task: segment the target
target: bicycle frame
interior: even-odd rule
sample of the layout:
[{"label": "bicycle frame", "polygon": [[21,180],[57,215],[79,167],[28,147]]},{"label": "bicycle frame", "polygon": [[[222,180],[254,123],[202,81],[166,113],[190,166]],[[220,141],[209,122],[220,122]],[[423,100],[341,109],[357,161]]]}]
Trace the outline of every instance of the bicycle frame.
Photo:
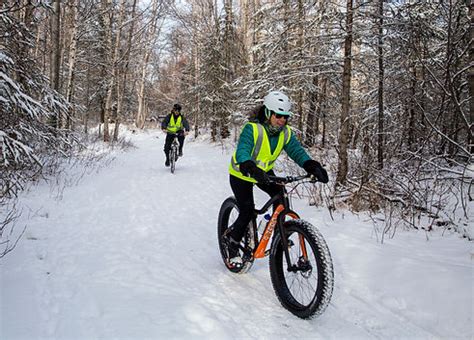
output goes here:
[{"label": "bicycle frame", "polygon": [[178,134],[174,134],[173,136],[173,140],[171,144],[171,147],[179,147]]},{"label": "bicycle frame", "polygon": [[[285,217],[288,216],[294,219],[300,219],[299,215],[294,211],[290,209],[290,203],[287,190],[284,184],[281,184],[281,189],[279,193],[269,199],[261,209],[255,209],[255,217],[263,214],[277,201],[281,199],[283,203],[279,204],[274,211],[270,219],[265,227],[264,231],[253,253],[253,258],[262,258],[268,255],[266,248],[270,239],[271,239],[274,232],[275,226],[277,226],[281,236],[284,235],[284,227]],[[290,267],[291,262],[288,250],[288,245],[286,237],[281,237],[282,246],[285,251],[285,255],[288,266],[288,270],[293,270]],[[304,240],[300,234],[300,243],[304,258],[307,259],[307,253]],[[302,176],[298,178],[301,179],[308,177],[306,176]],[[255,235],[256,239],[258,235]]]}]

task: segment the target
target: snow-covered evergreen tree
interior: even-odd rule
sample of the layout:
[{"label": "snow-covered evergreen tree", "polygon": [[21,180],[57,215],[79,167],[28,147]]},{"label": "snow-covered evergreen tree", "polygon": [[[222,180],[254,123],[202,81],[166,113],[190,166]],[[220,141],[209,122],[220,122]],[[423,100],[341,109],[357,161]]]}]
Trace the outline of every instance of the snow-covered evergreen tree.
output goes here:
[{"label": "snow-covered evergreen tree", "polygon": [[[54,123],[59,115],[66,116],[69,108],[67,103],[62,96],[50,88],[48,80],[40,71],[30,52],[34,46],[34,40],[27,26],[27,21],[35,19],[27,15],[20,18],[14,10],[0,12],[1,29],[0,33],[5,43],[0,52],[0,151],[0,186],[2,199],[13,195],[23,188],[25,182],[42,175],[45,170],[56,164],[57,158],[63,155],[72,148],[76,141],[73,135],[67,131],[55,127]],[[24,8],[26,14],[29,9]]]}]

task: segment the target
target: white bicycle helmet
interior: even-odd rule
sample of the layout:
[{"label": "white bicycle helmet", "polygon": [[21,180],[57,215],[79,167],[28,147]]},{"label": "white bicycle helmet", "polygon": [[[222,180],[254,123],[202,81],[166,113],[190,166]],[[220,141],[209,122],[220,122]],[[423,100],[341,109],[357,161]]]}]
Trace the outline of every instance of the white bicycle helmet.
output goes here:
[{"label": "white bicycle helmet", "polygon": [[288,97],[283,93],[279,91],[270,91],[264,98],[264,104],[267,109],[265,113],[268,119],[272,113],[268,111],[273,111],[278,114],[291,116],[291,104]]}]

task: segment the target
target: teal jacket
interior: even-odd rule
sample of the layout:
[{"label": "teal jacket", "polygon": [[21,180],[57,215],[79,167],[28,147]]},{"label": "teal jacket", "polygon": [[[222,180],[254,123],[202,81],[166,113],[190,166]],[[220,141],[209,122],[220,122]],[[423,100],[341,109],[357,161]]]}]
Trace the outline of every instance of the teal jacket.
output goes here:
[{"label": "teal jacket", "polygon": [[[251,156],[254,145],[253,130],[251,124],[246,124],[243,129],[240,135],[236,151],[236,160],[239,164],[251,159]],[[283,148],[290,158],[302,167],[307,160],[311,159],[302,146],[296,137],[294,131],[291,134],[290,140]],[[266,124],[263,124],[268,135],[272,153],[278,144],[279,134],[271,135],[268,131]]]}]

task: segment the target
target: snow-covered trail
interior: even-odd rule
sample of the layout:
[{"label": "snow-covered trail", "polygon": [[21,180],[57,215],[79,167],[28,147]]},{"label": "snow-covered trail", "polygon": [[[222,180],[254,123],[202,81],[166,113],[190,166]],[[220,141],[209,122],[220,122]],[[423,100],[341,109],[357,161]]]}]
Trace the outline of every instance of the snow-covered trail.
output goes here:
[{"label": "snow-covered trail", "polygon": [[216,239],[216,220],[220,204],[230,193],[227,169],[230,151],[201,142],[187,141],[184,156],[179,162],[174,176],[164,166],[163,135],[153,132],[133,137],[137,148],[120,155],[108,168],[85,178],[78,186],[66,188],[62,200],[56,201],[45,184],[22,197],[22,204],[31,208],[26,235],[14,253],[6,257],[1,265],[1,313],[0,338],[9,339],[23,338],[88,339],[247,338],[269,339],[282,338],[342,339],[351,338],[469,338],[472,334],[472,264],[469,258],[470,244],[454,236],[431,241],[441,244],[437,249],[427,246],[422,234],[416,241],[411,234],[401,234],[398,242],[377,243],[371,235],[370,226],[354,217],[339,215],[331,222],[325,210],[307,207],[304,201],[294,201],[298,210],[322,231],[333,254],[336,278],[333,301],[323,316],[311,321],[299,320],[281,307],[272,289],[267,259],[256,262],[249,273],[238,276],[227,271],[221,261]]}]

